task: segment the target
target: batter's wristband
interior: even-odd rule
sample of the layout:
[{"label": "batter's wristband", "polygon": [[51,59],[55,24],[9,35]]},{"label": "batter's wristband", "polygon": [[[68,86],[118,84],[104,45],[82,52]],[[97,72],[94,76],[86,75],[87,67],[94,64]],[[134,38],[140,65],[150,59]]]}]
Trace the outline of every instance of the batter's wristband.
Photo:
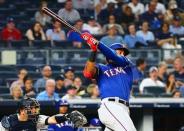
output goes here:
[{"label": "batter's wristband", "polygon": [[65,116],[55,116],[55,119],[57,123],[62,123],[66,121],[67,119],[67,117]]},{"label": "batter's wristband", "polygon": [[92,52],[91,53],[89,59],[90,62],[95,62],[97,53],[98,52],[94,51]]}]

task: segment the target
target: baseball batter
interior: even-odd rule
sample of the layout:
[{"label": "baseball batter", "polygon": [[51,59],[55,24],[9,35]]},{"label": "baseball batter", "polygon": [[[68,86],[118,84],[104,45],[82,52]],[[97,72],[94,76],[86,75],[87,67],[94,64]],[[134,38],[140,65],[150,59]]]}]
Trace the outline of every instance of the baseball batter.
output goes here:
[{"label": "baseball batter", "polygon": [[[136,131],[136,130],[132,121],[129,115],[129,101],[130,93],[133,81],[132,67],[133,65],[126,57],[129,53],[128,49],[123,46],[123,45],[119,43],[115,43],[110,46],[110,48],[106,46],[102,43],[97,41],[91,34],[87,33],[83,33],[82,36],[90,47],[92,51],[88,61],[87,62],[84,71],[84,76],[87,78],[92,79],[96,79],[98,86],[99,86],[100,94],[101,99],[102,99],[100,108],[98,110],[99,117],[102,123],[106,126],[105,131]],[[105,56],[107,60],[107,64],[106,65],[102,64],[96,64],[95,62],[97,49],[99,49],[101,53]]]}]

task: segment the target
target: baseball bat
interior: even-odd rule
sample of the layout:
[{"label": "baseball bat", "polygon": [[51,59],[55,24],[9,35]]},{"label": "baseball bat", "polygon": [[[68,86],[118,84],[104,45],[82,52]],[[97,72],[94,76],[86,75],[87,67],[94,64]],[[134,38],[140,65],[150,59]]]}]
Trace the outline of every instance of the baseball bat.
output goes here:
[{"label": "baseball bat", "polygon": [[77,29],[66,21],[60,17],[55,13],[48,8],[47,7],[43,7],[42,10],[44,13],[55,19],[59,22],[67,26],[68,27],[81,35],[82,34],[80,30]]}]

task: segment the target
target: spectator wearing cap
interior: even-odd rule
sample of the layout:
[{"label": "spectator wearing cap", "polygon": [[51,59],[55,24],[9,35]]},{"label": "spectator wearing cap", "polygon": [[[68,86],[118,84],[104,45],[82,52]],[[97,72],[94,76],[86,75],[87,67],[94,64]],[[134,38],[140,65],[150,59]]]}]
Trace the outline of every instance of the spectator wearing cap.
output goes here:
[{"label": "spectator wearing cap", "polygon": [[111,25],[109,25],[108,28],[107,35],[102,37],[100,41],[108,46],[109,46],[113,43],[119,43],[123,44],[124,42],[122,36],[121,36],[117,34],[118,32],[117,31],[117,27],[113,24]]},{"label": "spectator wearing cap", "polygon": [[124,31],[121,25],[117,23],[116,22],[115,16],[114,15],[110,15],[108,21],[108,23],[103,26],[103,34],[106,34],[107,30],[108,32],[108,27],[112,25],[115,25],[117,30],[119,34],[123,35],[124,33]]},{"label": "spectator wearing cap", "polygon": [[50,77],[51,79],[52,74],[52,70],[50,66],[47,65],[43,67],[41,72],[42,74],[42,78],[40,78],[35,82],[34,86],[37,92],[38,92],[38,88],[46,87],[45,86],[46,82]]},{"label": "spectator wearing cap", "polygon": [[43,25],[41,26],[46,26],[46,25],[51,23],[51,17],[44,13],[42,10],[43,7],[47,7],[48,3],[46,1],[42,1],[40,4],[39,10],[35,13],[35,19],[36,21],[41,23]]},{"label": "spectator wearing cap", "polygon": [[115,17],[117,13],[115,6],[117,2],[114,0],[107,0],[107,8],[104,9],[100,11],[97,17],[98,18],[98,22],[102,25],[106,24],[107,22],[108,24],[108,20],[109,16],[113,14]]},{"label": "spectator wearing cap", "polygon": [[42,101],[57,100],[59,100],[59,96],[56,92],[55,94],[55,80],[51,79],[48,79],[46,82],[45,89],[46,90],[41,92],[37,95],[36,99]]},{"label": "spectator wearing cap", "polygon": [[85,89],[82,84],[83,84],[81,78],[79,77],[75,77],[73,84],[77,89],[77,95],[82,96],[84,96],[86,93]]},{"label": "spectator wearing cap", "polygon": [[[81,48],[82,46],[82,42],[83,42],[85,41],[81,38],[80,34],[72,30],[70,30],[67,34],[67,40],[72,42],[74,47]],[[82,32],[86,32],[86,31],[82,29],[83,25],[83,20],[80,19],[76,21],[74,25],[75,28]]]},{"label": "spectator wearing cap", "polygon": [[101,127],[102,125],[99,119],[97,118],[92,118],[90,121],[90,125],[88,126],[91,128],[95,128],[90,130],[94,131],[101,131]]},{"label": "spectator wearing cap", "polygon": [[90,84],[87,88],[87,92],[90,98],[95,99],[99,98],[99,90],[97,85],[95,84]]},{"label": "spectator wearing cap", "polygon": [[133,76],[134,84],[137,84],[142,81],[145,77],[145,71],[147,64],[145,60],[145,59],[140,58],[136,60],[136,67],[133,68]]},{"label": "spectator wearing cap", "polygon": [[128,5],[132,10],[133,14],[137,17],[142,14],[144,13],[144,5],[143,4],[138,1],[140,0],[131,0],[131,1]]},{"label": "spectator wearing cap", "polygon": [[142,80],[142,82],[140,84],[139,89],[140,93],[143,93],[145,87],[154,87],[152,86],[159,87],[163,87],[164,88],[166,86],[165,83],[164,83],[159,80],[158,79],[158,68],[153,66],[154,67],[150,67],[149,72],[149,77]]},{"label": "spectator wearing cap", "polygon": [[55,78],[56,83],[55,92],[59,94],[63,94],[66,93],[66,88],[64,86],[64,76],[61,75]]},{"label": "spectator wearing cap", "polygon": [[84,23],[82,29],[87,31],[91,34],[96,35],[102,34],[102,28],[100,24],[95,20],[94,16],[90,16],[87,23]]},{"label": "spectator wearing cap", "polygon": [[65,32],[62,28],[62,27],[61,23],[56,20],[53,19],[53,28],[52,29],[48,29],[46,32],[47,41],[48,40],[52,40],[59,41],[66,40],[66,36]]},{"label": "spectator wearing cap", "polygon": [[22,39],[22,35],[20,30],[16,28],[14,19],[12,18],[8,18],[7,21],[6,27],[2,29],[1,33],[0,34],[0,38],[5,41],[20,40]]},{"label": "spectator wearing cap", "polygon": [[[48,126],[48,131],[75,131],[73,123],[71,121],[67,121],[59,124],[52,124]],[[56,108],[58,112],[58,114],[62,115],[66,115],[68,113],[69,105],[68,101],[64,99],[60,99],[60,100],[56,102]]]},{"label": "spectator wearing cap", "polygon": [[128,47],[129,48],[133,48],[143,46],[147,46],[148,45],[144,39],[143,38],[136,35],[136,31],[135,24],[130,24],[128,27],[129,34],[125,35],[124,40]]},{"label": "spectator wearing cap", "polygon": [[173,23],[171,24],[169,29],[172,34],[177,35],[184,35],[184,26],[181,25],[181,20],[180,16],[175,16],[173,19]]},{"label": "spectator wearing cap", "polygon": [[77,10],[73,8],[73,4],[71,0],[69,0],[65,2],[65,4],[64,8],[63,8],[58,11],[58,15],[65,20],[70,23],[74,23],[76,20],[80,19],[80,15],[78,11]]},{"label": "spectator wearing cap", "polygon": [[64,74],[65,72],[64,77],[65,75],[64,86],[66,87],[73,84],[74,79],[75,77],[74,70],[70,65],[68,68],[67,66],[64,70]]},{"label": "spectator wearing cap", "polygon": [[161,61],[160,63],[159,61],[158,68],[158,80],[159,80],[165,83],[166,82],[167,74],[167,63],[165,61]]},{"label": "spectator wearing cap", "polygon": [[78,96],[77,93],[77,88],[75,86],[71,85],[70,84],[67,88],[67,92],[66,95],[63,96],[62,99],[67,99],[65,100],[72,99],[81,99],[81,96]]}]

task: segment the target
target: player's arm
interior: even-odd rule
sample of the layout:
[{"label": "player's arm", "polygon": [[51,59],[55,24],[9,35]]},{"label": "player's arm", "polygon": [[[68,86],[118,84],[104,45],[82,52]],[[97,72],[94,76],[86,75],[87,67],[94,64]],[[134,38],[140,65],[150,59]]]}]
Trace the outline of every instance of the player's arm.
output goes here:
[{"label": "player's arm", "polygon": [[96,48],[98,48],[106,58],[111,60],[115,62],[117,64],[121,66],[126,66],[130,64],[129,60],[125,57],[121,56],[119,56],[115,53],[116,52],[112,50],[108,47],[102,43],[98,41],[94,38],[93,37],[91,34],[87,33],[83,33],[82,36],[83,39],[86,40],[86,41],[92,50]]},{"label": "player's arm", "polygon": [[97,65],[95,63],[97,52],[98,51],[92,51],[87,62],[86,63],[85,67],[83,71],[84,78],[85,77],[89,79],[91,79],[95,78],[97,71],[97,69],[95,65]]}]

